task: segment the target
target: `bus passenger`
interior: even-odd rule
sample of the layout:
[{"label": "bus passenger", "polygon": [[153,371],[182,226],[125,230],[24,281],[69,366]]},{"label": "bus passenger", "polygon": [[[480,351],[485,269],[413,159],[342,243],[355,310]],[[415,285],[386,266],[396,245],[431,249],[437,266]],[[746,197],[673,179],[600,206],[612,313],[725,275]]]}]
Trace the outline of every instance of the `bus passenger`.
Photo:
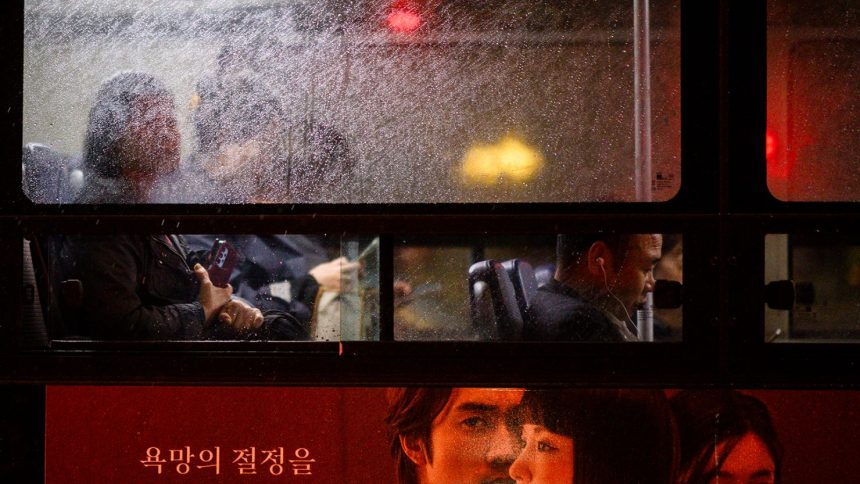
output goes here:
[{"label": "bus passenger", "polygon": [[[206,186],[205,200],[232,203],[267,203],[282,201],[290,190],[289,157],[281,103],[259,85],[246,81],[232,80],[228,89],[214,79],[208,79],[197,86],[201,91],[194,118],[200,150],[193,155],[177,193],[189,191],[185,188],[199,182]],[[282,235],[196,235],[188,237],[189,245],[196,250],[204,250],[211,246],[216,237],[229,241],[246,256],[231,281],[240,297],[262,309],[288,311],[305,324],[315,326],[314,336],[323,339],[338,339],[325,329],[331,325],[315,325],[320,321],[314,320],[323,291],[339,295],[342,280],[349,280],[357,273],[360,264],[342,257],[329,260],[328,252],[318,238],[296,234]]]},{"label": "bus passenger", "polygon": [[328,252],[320,237],[299,234],[277,235],[222,234],[218,235],[187,235],[186,239],[191,250],[206,250],[218,239],[226,240],[238,249],[245,256],[230,279],[236,295],[261,309],[288,311],[303,323],[312,325],[314,313],[322,291],[340,293],[342,282],[351,279],[359,269],[361,263],[348,261],[344,256],[328,261]]},{"label": "bus passenger", "polygon": [[[306,339],[307,331],[290,314],[279,312],[263,315],[259,310],[231,297],[232,287],[219,288],[212,284],[200,258],[188,252],[182,239],[177,236],[132,235],[86,236],[69,237],[67,250],[74,262],[73,273],[83,284],[83,317],[87,336],[114,339],[178,339],[249,338]],[[172,97],[160,81],[144,73],[126,72],[115,75],[101,86],[89,118],[84,165],[89,174],[81,199],[82,203],[146,202],[153,182],[159,176],[175,169],[179,158],[179,137],[176,127]]]},{"label": "bus passenger", "polygon": [[86,204],[109,203],[148,203],[151,188],[160,177],[172,173],[178,166],[180,158],[180,136],[177,128],[173,96],[161,81],[147,74],[138,72],[121,72],[104,82],[97,93],[95,103],[90,111],[84,149],[83,164],[85,183],[76,203]]},{"label": "bus passenger", "polygon": [[[268,47],[256,45],[226,46],[219,56],[219,67],[216,73],[200,80],[192,103],[194,107],[193,120],[198,142],[198,150],[183,163],[182,169],[174,179],[160,187],[159,201],[179,203],[292,203],[342,203],[350,200],[354,161],[344,136],[333,127],[315,121],[313,114],[284,103],[285,94],[278,91],[291,87],[266,81],[266,73],[275,66],[254,62]],[[245,75],[249,68],[264,70],[252,79]],[[201,184],[207,187],[201,192],[189,189]]]},{"label": "bus passenger", "polygon": [[660,234],[584,235],[561,235],[557,237],[557,259],[554,279],[538,290],[532,305],[532,324],[525,327],[524,336],[526,340],[609,342],[638,341],[636,326],[631,318],[637,308],[644,304],[647,293],[654,290],[653,268],[661,256],[662,238]]},{"label": "bus passenger", "polygon": [[65,241],[76,265],[71,274],[82,282],[83,290],[82,313],[82,336],[100,339],[129,340],[270,339],[300,340],[307,339],[307,329],[287,311],[261,311],[240,300],[231,298],[232,287],[217,287],[212,284],[204,267],[202,254],[189,252],[181,236],[129,234],[125,235],[91,236],[85,235],[70,237]]}]

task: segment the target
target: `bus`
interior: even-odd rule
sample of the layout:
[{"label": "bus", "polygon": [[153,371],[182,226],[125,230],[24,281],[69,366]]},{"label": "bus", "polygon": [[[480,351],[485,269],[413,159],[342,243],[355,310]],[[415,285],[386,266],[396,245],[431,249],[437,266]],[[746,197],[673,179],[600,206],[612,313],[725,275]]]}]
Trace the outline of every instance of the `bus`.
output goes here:
[{"label": "bus", "polygon": [[[535,412],[564,397],[574,402],[648,400],[652,412],[666,412],[681,437],[658,457],[677,455],[681,465],[665,472],[693,483],[685,452],[684,410],[707,409],[706,398],[762,409],[778,444],[768,449],[770,482],[853,482],[856,436],[858,306],[860,298],[860,234],[857,230],[858,7],[847,1],[825,5],[803,0],[751,2],[440,0],[130,2],[26,0],[4,6],[5,157],[22,162],[3,177],[4,315],[1,323],[8,441],[4,473],[19,480],[140,480],[212,473],[234,480],[255,469],[265,478],[317,476],[315,482],[411,482],[403,476],[427,463],[409,453],[434,439],[413,439],[395,424],[398,402],[436,394],[428,434],[464,394],[516,400],[509,411],[462,419],[489,430],[460,447],[463,456],[499,435],[521,441],[482,479],[527,482],[523,469]],[[548,293],[574,301],[615,336],[546,327]],[[727,473],[733,445],[710,449],[727,467],[708,470]],[[233,268],[222,268],[233,250],[240,253]],[[73,452],[63,443],[72,437],[81,444]]]}]

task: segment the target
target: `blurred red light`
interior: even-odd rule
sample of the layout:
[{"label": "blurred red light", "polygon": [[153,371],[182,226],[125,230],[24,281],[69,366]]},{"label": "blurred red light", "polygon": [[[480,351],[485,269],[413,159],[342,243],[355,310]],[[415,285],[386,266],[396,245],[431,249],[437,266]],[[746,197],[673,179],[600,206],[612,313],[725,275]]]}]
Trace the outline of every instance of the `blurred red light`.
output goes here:
[{"label": "blurred red light", "polygon": [[769,128],[768,130],[766,130],[765,148],[766,160],[771,161],[773,157],[776,152],[776,138]]},{"label": "blurred red light", "polygon": [[391,12],[387,18],[388,26],[394,31],[404,33],[408,33],[417,29],[421,23],[421,18],[417,13],[407,10],[399,9]]},{"label": "blurred red light", "polygon": [[767,167],[767,172],[769,179],[773,180],[778,179],[788,179],[791,175],[791,171],[787,161],[784,157],[781,159],[777,156],[778,146],[778,142],[775,134],[768,128],[765,134],[765,151]]}]

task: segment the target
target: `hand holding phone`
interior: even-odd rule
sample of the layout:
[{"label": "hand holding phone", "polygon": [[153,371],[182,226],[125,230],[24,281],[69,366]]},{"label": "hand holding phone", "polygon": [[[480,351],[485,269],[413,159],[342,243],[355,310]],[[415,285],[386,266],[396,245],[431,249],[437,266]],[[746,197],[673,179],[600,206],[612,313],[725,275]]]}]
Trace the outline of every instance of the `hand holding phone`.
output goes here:
[{"label": "hand holding phone", "polygon": [[234,268],[239,261],[239,252],[229,243],[220,239],[216,239],[210,252],[209,260],[209,264],[207,268],[210,280],[214,286],[223,288],[227,286]]}]

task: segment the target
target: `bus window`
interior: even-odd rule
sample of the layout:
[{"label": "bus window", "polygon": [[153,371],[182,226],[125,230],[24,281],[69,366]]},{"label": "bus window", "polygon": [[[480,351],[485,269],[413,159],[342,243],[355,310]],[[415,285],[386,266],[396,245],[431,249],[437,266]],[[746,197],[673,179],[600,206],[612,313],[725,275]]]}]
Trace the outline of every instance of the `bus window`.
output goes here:
[{"label": "bus window", "polygon": [[[635,13],[632,1],[530,3],[514,0],[472,3],[435,0],[427,2],[254,2],[224,1],[192,4],[162,0],[140,3],[120,0],[103,3],[27,0],[25,4],[23,144],[40,153],[24,158],[24,191],[35,203],[408,203],[660,201],[671,199],[680,187],[680,88],[679,1],[663,0]],[[637,43],[635,25],[641,25],[651,37]],[[164,149],[156,153],[135,149],[135,142]]]},{"label": "bus window", "polygon": [[833,2],[826,4],[805,0],[769,0],[768,5],[768,75],[766,151],[768,185],[772,194],[783,201],[860,201],[860,171],[856,162],[860,156],[860,126],[857,121],[860,107],[860,7],[850,2]]},{"label": "bus window", "polygon": [[857,323],[857,314],[860,307],[860,239],[832,234],[826,236],[807,234],[769,234],[765,240],[765,281],[768,285],[768,307],[766,311],[765,338],[769,341],[781,342],[812,341],[856,341],[860,336],[860,327]]},{"label": "bus window", "polygon": [[394,328],[396,340],[561,341],[590,342],[681,341],[682,320],[680,291],[683,280],[683,245],[681,234],[577,234],[564,235],[514,236],[403,239],[395,248],[395,289]]},{"label": "bus window", "polygon": [[22,334],[47,336],[28,337],[25,345],[43,346],[50,340],[173,341],[179,340],[338,341],[379,340],[379,245],[377,237],[253,234],[200,235],[154,234],[88,235],[35,235],[24,244],[25,291],[34,295],[26,300],[31,304]]}]

